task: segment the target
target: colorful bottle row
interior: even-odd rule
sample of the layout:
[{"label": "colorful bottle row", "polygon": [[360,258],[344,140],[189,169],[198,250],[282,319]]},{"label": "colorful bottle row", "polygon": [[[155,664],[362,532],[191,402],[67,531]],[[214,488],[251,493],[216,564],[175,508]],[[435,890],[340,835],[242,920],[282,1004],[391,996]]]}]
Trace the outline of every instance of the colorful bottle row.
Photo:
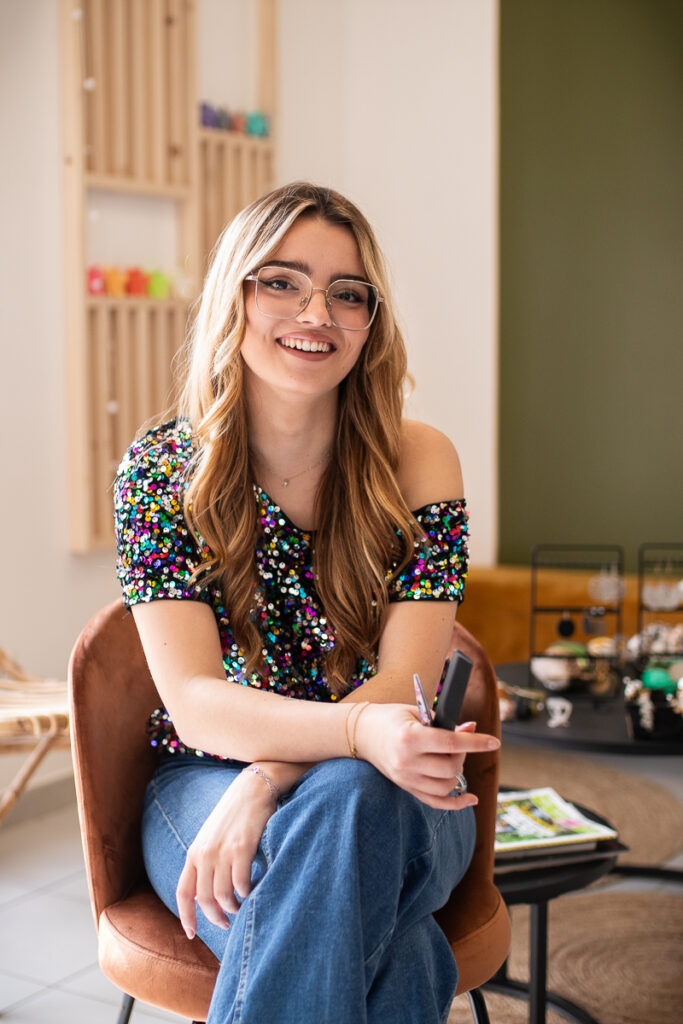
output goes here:
[{"label": "colorful bottle row", "polygon": [[269,119],[264,113],[256,111],[247,113],[241,112],[230,112],[226,107],[215,107],[207,103],[202,103],[200,109],[200,124],[204,127],[243,133],[251,136],[264,137],[269,135]]},{"label": "colorful bottle row", "polygon": [[137,267],[124,270],[114,267],[91,266],[87,269],[86,282],[87,290],[90,295],[120,297],[127,296],[145,296],[165,300],[171,296],[171,280],[169,276],[157,270],[146,272]]}]

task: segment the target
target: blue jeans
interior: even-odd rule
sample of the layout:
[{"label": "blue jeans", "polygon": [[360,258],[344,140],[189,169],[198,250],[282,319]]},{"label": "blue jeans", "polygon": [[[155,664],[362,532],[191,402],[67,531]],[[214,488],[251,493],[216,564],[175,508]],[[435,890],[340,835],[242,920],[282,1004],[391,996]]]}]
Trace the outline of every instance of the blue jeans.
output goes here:
[{"label": "blue jeans", "polygon": [[[303,775],[269,820],[252,867],[253,887],[226,932],[207,920],[198,907],[196,932],[222,962],[206,1024],[441,1024],[446,1020],[457,982],[457,968],[447,941],[431,914],[444,904],[467,868],[474,848],[475,830],[473,811],[434,811],[389,781],[371,765],[363,760],[338,759],[320,763]],[[161,764],[148,788],[143,819],[143,850],[149,879],[164,903],[177,914],[175,891],[188,848],[202,824],[243,766],[235,762],[218,763],[181,755]]]}]

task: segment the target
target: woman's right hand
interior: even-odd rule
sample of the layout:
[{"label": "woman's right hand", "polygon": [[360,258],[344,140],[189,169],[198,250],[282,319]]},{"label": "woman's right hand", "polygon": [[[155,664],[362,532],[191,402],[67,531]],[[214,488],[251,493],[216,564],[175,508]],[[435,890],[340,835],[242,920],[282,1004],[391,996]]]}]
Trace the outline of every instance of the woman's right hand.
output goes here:
[{"label": "woman's right hand", "polygon": [[462,771],[466,754],[495,750],[501,745],[497,737],[475,733],[476,723],[464,723],[452,731],[422,725],[416,707],[402,704],[371,704],[364,709],[351,713],[360,716],[355,725],[351,722],[359,756],[370,762],[383,774],[402,788],[433,808],[448,810],[459,810],[477,803],[477,796],[467,793],[458,797],[449,795],[457,784],[457,774]]},{"label": "woman's right hand", "polygon": [[276,802],[265,781],[253,772],[243,771],[233,782],[202,826],[188,851],[176,892],[180,921],[190,940],[196,935],[196,903],[200,906],[208,920],[222,928],[229,927],[227,913],[238,913],[240,906],[236,893],[244,900],[251,889],[251,867],[268,820],[276,810]]}]

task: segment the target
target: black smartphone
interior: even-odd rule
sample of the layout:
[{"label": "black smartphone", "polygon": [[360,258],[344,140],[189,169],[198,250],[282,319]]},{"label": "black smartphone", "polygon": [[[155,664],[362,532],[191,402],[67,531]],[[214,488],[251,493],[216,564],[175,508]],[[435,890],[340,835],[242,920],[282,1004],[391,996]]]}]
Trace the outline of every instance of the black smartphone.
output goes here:
[{"label": "black smartphone", "polygon": [[437,691],[434,708],[435,712],[432,722],[432,726],[453,730],[457,725],[468,682],[473,665],[472,661],[460,650],[456,650],[450,660],[446,662]]}]

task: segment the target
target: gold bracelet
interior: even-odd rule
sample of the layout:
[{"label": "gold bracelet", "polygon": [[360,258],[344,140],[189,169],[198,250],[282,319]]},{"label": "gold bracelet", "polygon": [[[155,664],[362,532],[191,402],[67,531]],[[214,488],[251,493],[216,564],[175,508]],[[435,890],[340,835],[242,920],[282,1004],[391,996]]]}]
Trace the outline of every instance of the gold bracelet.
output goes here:
[{"label": "gold bracelet", "polygon": [[[347,714],[346,721],[346,734],[350,755],[353,759],[357,759],[358,755],[357,749],[355,745],[355,737],[358,720],[363,711],[369,706],[370,702],[365,702],[359,705],[354,704]],[[348,726],[352,711],[358,706],[359,710],[356,716],[353,724],[351,740],[349,739]]]},{"label": "gold bracelet", "polygon": [[357,705],[352,703],[346,715],[345,724],[345,733],[350,757],[355,757],[357,756],[354,752],[352,747],[348,729],[349,721],[352,713],[357,706]]}]

